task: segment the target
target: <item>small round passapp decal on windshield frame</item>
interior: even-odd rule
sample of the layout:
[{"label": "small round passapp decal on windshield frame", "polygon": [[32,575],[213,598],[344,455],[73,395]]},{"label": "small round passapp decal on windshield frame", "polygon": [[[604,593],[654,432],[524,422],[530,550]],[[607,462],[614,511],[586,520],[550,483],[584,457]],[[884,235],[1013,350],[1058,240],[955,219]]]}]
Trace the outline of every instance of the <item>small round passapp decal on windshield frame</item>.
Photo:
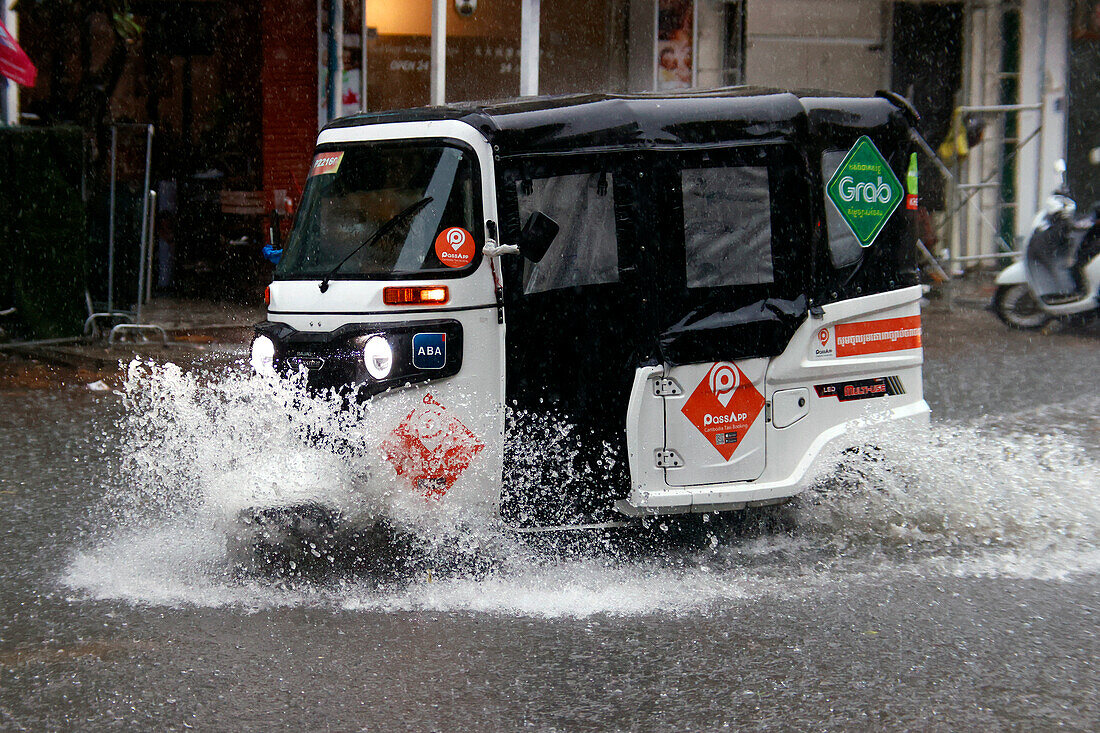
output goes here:
[{"label": "small round passapp decal on windshield frame", "polygon": [[436,237],[434,245],[437,258],[445,265],[452,268],[466,267],[473,259],[476,247],[472,235],[462,227],[451,227],[444,230]]}]

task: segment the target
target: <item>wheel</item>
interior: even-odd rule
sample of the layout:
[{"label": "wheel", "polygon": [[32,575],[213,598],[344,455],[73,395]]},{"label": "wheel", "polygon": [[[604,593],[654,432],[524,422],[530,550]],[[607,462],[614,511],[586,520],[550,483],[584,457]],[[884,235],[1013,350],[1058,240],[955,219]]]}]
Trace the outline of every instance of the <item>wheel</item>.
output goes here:
[{"label": "wheel", "polygon": [[238,568],[250,572],[272,572],[285,576],[300,575],[304,572],[330,569],[332,555],[336,550],[337,525],[340,520],[339,513],[314,502],[295,505],[247,508],[240,511],[226,541],[227,556]]},{"label": "wheel", "polygon": [[1034,330],[1042,328],[1053,318],[1044,311],[1026,284],[1019,283],[999,287],[994,295],[993,304],[993,309],[998,319],[1010,327],[1022,330]]}]

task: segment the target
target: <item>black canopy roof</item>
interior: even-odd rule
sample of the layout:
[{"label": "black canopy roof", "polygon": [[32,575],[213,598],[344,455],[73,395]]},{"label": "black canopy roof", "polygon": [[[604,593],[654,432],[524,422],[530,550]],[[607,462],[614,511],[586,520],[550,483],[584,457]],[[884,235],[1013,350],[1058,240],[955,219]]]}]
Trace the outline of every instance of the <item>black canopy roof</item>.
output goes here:
[{"label": "black canopy roof", "polygon": [[873,97],[854,97],[815,91],[788,91],[756,87],[729,87],[667,94],[638,94],[632,95],[586,94],[525,98],[490,102],[474,102],[354,115],[330,122],[325,129],[343,128],[385,123],[446,120],[462,120],[479,130],[502,156],[585,150],[690,146],[748,140],[799,139],[809,134],[830,137],[842,128],[847,132],[905,125],[915,122],[915,113],[905,99],[884,91]]}]

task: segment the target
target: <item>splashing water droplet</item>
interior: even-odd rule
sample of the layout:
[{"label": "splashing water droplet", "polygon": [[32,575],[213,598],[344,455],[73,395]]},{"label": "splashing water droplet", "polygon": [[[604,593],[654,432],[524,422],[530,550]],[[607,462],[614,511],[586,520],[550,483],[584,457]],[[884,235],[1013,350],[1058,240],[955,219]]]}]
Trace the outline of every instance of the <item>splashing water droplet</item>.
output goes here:
[{"label": "splashing water droplet", "polygon": [[[1100,512],[1095,499],[1096,456],[1070,436],[986,430],[962,424],[940,424],[929,430],[879,426],[866,438],[876,448],[835,454],[820,463],[812,487],[787,507],[698,518],[708,529],[679,545],[678,519],[660,518],[663,543],[626,550],[622,535],[580,535],[566,553],[545,553],[509,532],[497,518],[487,479],[476,492],[431,503],[401,487],[378,449],[383,423],[403,417],[417,397],[415,390],[347,409],[337,397],[305,397],[300,384],[227,374],[214,377],[134,363],[123,393],[121,488],[109,496],[110,523],[73,556],[64,581],[95,597],[163,604],[272,606],[326,603],[348,609],[424,609],[486,611],[550,616],[697,611],[769,593],[802,591],[866,569],[888,572],[914,565],[938,572],[1059,578],[1100,568],[1097,540]],[[227,530],[242,509],[258,504],[291,506],[316,501],[357,519],[385,518],[391,530],[407,538],[403,547],[428,558],[402,577],[346,578],[322,588],[233,573],[226,558]],[[515,465],[533,471],[526,486],[535,498],[585,476],[573,473],[588,449],[574,426],[550,419],[518,434],[514,411],[509,417]],[[332,547],[314,541],[310,549],[330,565],[340,559]],[[355,539],[356,553],[372,554],[369,536]],[[444,572],[447,557],[464,559],[458,572]],[[590,464],[611,459],[596,448]],[[302,562],[290,560],[288,568],[300,572]]]}]

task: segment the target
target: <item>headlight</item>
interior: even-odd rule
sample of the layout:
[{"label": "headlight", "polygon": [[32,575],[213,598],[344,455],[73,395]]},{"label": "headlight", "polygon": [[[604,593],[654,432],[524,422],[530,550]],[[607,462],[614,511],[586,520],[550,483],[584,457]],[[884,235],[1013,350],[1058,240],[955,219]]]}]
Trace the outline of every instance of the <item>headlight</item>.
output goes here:
[{"label": "headlight", "polygon": [[384,337],[377,335],[370,337],[364,345],[363,353],[365,366],[370,376],[377,380],[385,379],[390,374],[393,363],[393,357],[392,348]]},{"label": "headlight", "polygon": [[250,363],[255,373],[267,377],[275,376],[275,372],[273,364],[275,349],[274,342],[268,337],[261,335],[255,338],[252,343]]}]

